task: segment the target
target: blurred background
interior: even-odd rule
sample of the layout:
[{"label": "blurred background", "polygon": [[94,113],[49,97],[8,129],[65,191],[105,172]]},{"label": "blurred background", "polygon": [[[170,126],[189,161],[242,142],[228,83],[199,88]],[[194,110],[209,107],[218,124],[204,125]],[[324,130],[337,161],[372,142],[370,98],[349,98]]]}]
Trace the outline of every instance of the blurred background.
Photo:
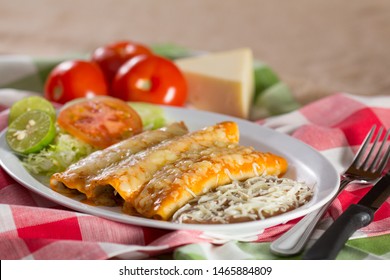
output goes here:
[{"label": "blurred background", "polygon": [[88,53],[99,46],[119,40],[127,39],[146,44],[173,43],[190,49],[208,51],[219,51],[249,46],[253,51],[256,59],[264,61],[274,68],[278,73],[291,87],[298,100],[309,102],[321,96],[340,91],[361,95],[390,95],[390,0],[356,0],[350,1],[328,0],[280,0],[276,1],[258,0],[163,0],[70,0],[64,1],[42,0],[0,0],[0,54],[22,54],[34,56],[58,56],[79,53]]}]

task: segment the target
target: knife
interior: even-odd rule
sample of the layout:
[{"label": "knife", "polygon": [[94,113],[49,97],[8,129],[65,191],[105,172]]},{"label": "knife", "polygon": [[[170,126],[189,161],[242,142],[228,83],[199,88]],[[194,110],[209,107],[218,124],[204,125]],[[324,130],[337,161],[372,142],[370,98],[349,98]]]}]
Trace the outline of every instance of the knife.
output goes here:
[{"label": "knife", "polygon": [[386,175],[381,178],[357,204],[350,205],[344,213],[338,217],[335,221],[314,244],[303,256],[304,261],[314,259],[320,260],[331,259],[335,259],[337,255],[351,235],[357,230],[370,224],[374,217],[374,214],[390,195],[390,170]]}]

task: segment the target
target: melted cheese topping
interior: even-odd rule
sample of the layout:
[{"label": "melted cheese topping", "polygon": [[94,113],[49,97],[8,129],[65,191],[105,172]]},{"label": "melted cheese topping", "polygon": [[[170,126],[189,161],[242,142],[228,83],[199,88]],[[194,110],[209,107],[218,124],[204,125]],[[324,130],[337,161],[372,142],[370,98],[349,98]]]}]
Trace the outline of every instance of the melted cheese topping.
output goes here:
[{"label": "melted cheese topping", "polygon": [[[269,153],[263,153],[256,151],[250,147],[241,146],[236,144],[226,144],[223,146],[213,146],[200,151],[188,153],[180,160],[165,166],[154,174],[153,178],[145,185],[133,200],[128,200],[135,208],[139,213],[146,217],[163,220],[169,220],[175,211],[187,203],[195,197],[214,189],[219,186],[230,183],[235,180],[244,180],[256,176],[256,174],[267,174],[278,176],[284,173],[287,168],[287,161],[280,157]],[[259,166],[259,168],[254,168],[254,166]]]},{"label": "melted cheese topping", "polygon": [[[85,158],[80,162],[70,166],[65,172],[54,174],[51,178],[51,187],[57,190],[61,187],[72,189],[76,189],[80,192],[85,194],[88,199],[97,203],[102,204],[101,196],[104,195],[105,200],[110,192],[112,204],[115,204],[114,196],[114,192],[118,194],[123,200],[129,200],[137,193],[142,186],[152,179],[155,173],[164,166],[180,160],[188,153],[193,153],[198,154],[207,147],[239,142],[239,133],[238,126],[235,122],[227,121],[189,133],[187,133],[187,128],[183,125],[185,129],[179,129],[179,133],[172,135],[166,131],[152,131],[137,135],[129,139],[126,145],[108,147],[107,149],[100,151]],[[178,129],[173,129],[174,133]]]},{"label": "melted cheese topping", "polygon": [[173,123],[166,127],[161,129],[143,132],[128,139],[124,140],[105,149],[96,151],[78,162],[68,167],[66,171],[54,174],[50,180],[50,184],[53,189],[60,192],[64,192],[68,189],[76,189],[80,192],[85,194],[89,198],[95,196],[95,189],[90,187],[91,181],[95,179],[98,175],[103,173],[109,169],[114,169],[134,154],[141,152],[146,149],[168,140],[188,133],[188,130],[184,123]]},{"label": "melted cheese topping", "polygon": [[307,203],[313,195],[313,189],[302,182],[298,182],[287,178],[279,178],[271,176],[262,176],[249,179],[245,181],[235,181],[230,184],[218,187],[213,191],[196,198],[185,205],[174,214],[172,220],[178,223],[228,223],[255,220],[263,219],[283,213],[297,208]]},{"label": "melted cheese topping", "polygon": [[202,130],[195,131],[184,135],[169,139],[130,156],[116,165],[103,170],[91,180],[89,187],[93,189],[108,185],[112,186],[125,201],[131,200],[142,187],[145,184],[152,180],[156,173],[165,166],[181,160],[188,154],[196,154],[200,153],[207,147],[234,143],[238,142],[239,134],[237,123],[232,122],[224,122],[208,127]]}]

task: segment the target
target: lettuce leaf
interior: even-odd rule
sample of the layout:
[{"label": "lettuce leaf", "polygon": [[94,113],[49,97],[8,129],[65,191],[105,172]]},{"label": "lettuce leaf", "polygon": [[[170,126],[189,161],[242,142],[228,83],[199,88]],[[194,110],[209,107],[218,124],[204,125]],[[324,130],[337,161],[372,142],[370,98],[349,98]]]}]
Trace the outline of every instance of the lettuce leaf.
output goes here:
[{"label": "lettuce leaf", "polygon": [[167,121],[165,115],[163,108],[153,104],[141,102],[128,102],[128,105],[134,109],[140,116],[142,120],[143,128],[145,130],[153,129],[152,130],[165,126]]},{"label": "lettuce leaf", "polygon": [[93,147],[64,132],[59,131],[55,139],[52,144],[37,153],[30,154],[22,159],[22,163],[27,170],[32,174],[50,176],[55,173],[64,171],[68,166],[87,156],[95,150]]}]

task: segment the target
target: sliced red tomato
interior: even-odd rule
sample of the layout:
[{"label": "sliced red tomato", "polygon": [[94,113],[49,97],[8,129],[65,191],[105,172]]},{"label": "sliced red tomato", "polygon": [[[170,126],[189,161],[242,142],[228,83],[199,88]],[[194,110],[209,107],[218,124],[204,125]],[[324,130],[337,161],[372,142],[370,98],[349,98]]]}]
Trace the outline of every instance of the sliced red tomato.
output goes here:
[{"label": "sliced red tomato", "polygon": [[103,73],[97,64],[88,61],[76,60],[72,60],[70,61],[65,61],[57,65],[50,73],[45,84],[45,96],[48,100],[63,104],[73,99],[84,97],[90,97],[98,95],[108,95],[108,91],[106,82]]},{"label": "sliced red tomato", "polygon": [[183,106],[187,99],[187,84],[183,75],[177,66],[171,61],[162,57],[154,55],[142,55],[132,58],[120,67],[115,77],[113,84],[113,90],[112,95],[126,101],[136,101],[167,105],[179,106]]},{"label": "sliced red tomato", "polygon": [[108,83],[111,84],[112,80],[113,80],[115,75],[118,70],[125,62],[131,58],[141,54],[152,54],[152,51],[147,47],[141,44],[133,42],[127,41],[120,41],[115,43],[100,47],[95,50],[92,55],[92,61],[96,62],[100,67],[103,71]]},{"label": "sliced red tomato", "polygon": [[137,134],[142,131],[142,122],[140,117],[136,111],[135,111],[123,101],[112,97],[93,97],[95,98],[81,100],[80,102],[75,102],[61,110],[58,117],[58,123],[60,127],[70,134],[89,144],[98,148],[104,148]]}]

